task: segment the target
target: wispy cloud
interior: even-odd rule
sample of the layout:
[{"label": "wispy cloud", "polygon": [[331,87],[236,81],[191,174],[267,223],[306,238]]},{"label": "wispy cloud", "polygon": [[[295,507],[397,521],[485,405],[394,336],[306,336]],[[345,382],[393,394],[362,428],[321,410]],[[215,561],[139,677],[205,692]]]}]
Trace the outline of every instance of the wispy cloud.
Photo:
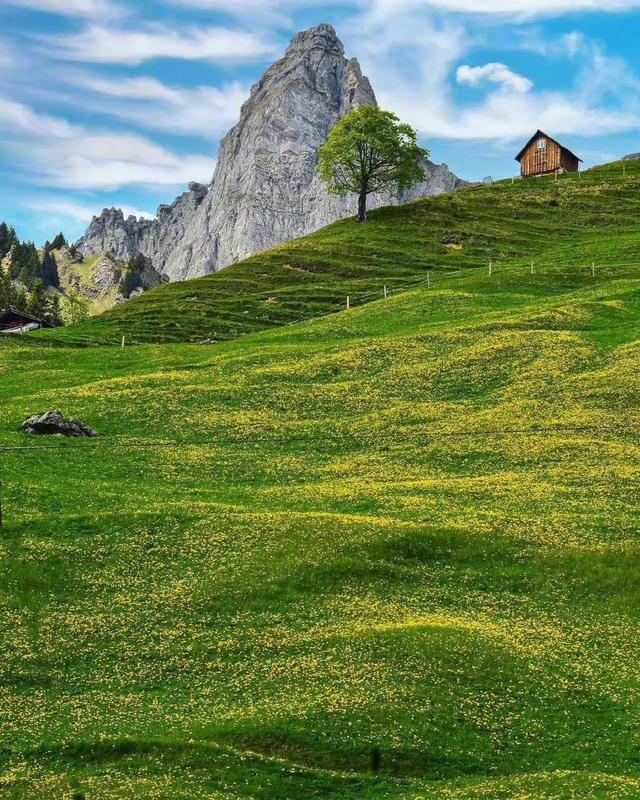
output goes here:
[{"label": "wispy cloud", "polygon": [[136,28],[109,27],[102,25],[91,25],[79,33],[38,37],[46,47],[48,55],[53,58],[80,62],[137,65],[156,58],[219,62],[250,62],[274,53],[274,45],[260,34],[220,27],[191,28],[180,31],[170,29],[157,25],[147,25]]},{"label": "wispy cloud", "polygon": [[21,8],[46,12],[65,16],[93,18],[100,17],[121,17],[127,12],[124,6],[111,0],[0,0],[0,4]]},{"label": "wispy cloud", "polygon": [[[394,110],[417,127],[424,137],[460,140],[493,140],[499,142],[519,140],[541,127],[560,135],[595,136],[640,129],[640,110],[637,100],[636,80],[624,63],[608,57],[595,47],[584,48],[583,67],[573,85],[565,89],[536,90],[530,81],[503,64],[489,64],[475,69],[464,64],[475,41],[463,20],[442,19],[437,23],[429,16],[419,19],[410,13],[397,13],[388,22],[382,34],[374,37],[373,31],[380,31],[377,17],[369,15],[360,32],[361,39],[356,46],[364,50],[367,69],[370,73],[381,104]],[[477,101],[461,101],[453,92],[452,77],[456,76],[464,82],[476,86],[481,96]],[[482,85],[484,81],[497,84],[497,88],[489,89]]]},{"label": "wispy cloud", "polygon": [[12,45],[6,40],[0,38],[0,76],[6,75],[13,70],[17,62],[17,58]]},{"label": "wispy cloud", "polygon": [[[37,196],[28,198],[22,202],[23,207],[47,215],[51,218],[62,222],[70,220],[86,224],[90,222],[97,210],[95,205],[88,205],[71,201],[64,197],[56,196]],[[134,216],[138,218],[152,219],[156,216],[150,212],[142,211],[125,205],[120,207],[125,216]]]},{"label": "wispy cloud", "polygon": [[295,13],[311,9],[318,9],[318,13],[322,13],[325,17],[336,8],[346,11],[358,10],[367,5],[367,0],[232,0],[167,0],[163,0],[166,5],[170,5],[225,14],[240,19],[244,22],[248,20],[258,20],[262,23],[267,22],[277,25],[286,25],[292,23],[292,18]]},{"label": "wispy cloud", "polygon": [[10,133],[12,130],[22,134],[37,136],[45,136],[62,139],[69,139],[74,136],[76,129],[64,119],[45,114],[38,113],[26,105],[0,96],[0,128]]},{"label": "wispy cloud", "polygon": [[130,77],[113,80],[91,74],[72,72],[66,74],[66,81],[83,92],[70,98],[74,104],[132,122],[139,126],[182,134],[199,136],[208,140],[224,132],[237,121],[241,105],[248,96],[249,88],[235,81],[219,88],[210,86],[186,87],[169,86],[154,78],[147,76]]},{"label": "wispy cloud", "polygon": [[155,185],[180,186],[192,181],[207,182],[212,169],[211,157],[194,154],[173,153],[141,136],[133,134],[91,131],[82,126],[73,125],[61,118],[39,113],[25,105],[0,97],[0,131],[12,133],[15,137],[9,145],[18,163],[38,185],[75,189],[114,189],[130,185]]},{"label": "wispy cloud", "polygon": [[640,0],[373,0],[368,6],[373,14],[388,16],[406,11],[427,8],[464,14],[475,14],[485,16],[501,16],[510,15],[525,18],[560,15],[573,12],[583,12],[600,11],[609,13],[620,12],[640,7]]}]

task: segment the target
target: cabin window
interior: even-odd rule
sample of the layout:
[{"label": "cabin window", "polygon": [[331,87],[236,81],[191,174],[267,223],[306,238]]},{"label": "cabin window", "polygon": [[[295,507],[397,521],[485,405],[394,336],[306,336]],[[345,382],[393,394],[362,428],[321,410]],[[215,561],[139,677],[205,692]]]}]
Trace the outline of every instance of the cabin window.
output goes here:
[{"label": "cabin window", "polygon": [[542,138],[541,138],[537,140],[537,148],[540,152],[540,150],[545,150],[546,148],[546,139]]}]

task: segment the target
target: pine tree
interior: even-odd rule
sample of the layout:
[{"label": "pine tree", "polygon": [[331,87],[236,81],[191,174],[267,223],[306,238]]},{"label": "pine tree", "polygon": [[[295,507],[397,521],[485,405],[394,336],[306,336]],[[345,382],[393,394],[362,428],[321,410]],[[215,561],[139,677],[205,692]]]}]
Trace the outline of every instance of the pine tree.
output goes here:
[{"label": "pine tree", "polygon": [[39,276],[42,280],[45,286],[52,286],[59,289],[60,283],[57,264],[55,257],[51,251],[53,246],[47,242],[44,247],[42,258],[39,270]]},{"label": "pine tree", "polygon": [[18,243],[17,235],[14,229],[8,226],[4,222],[0,224],[0,260],[2,260],[10,251],[12,247]]},{"label": "pine tree", "polygon": [[65,237],[61,231],[54,239],[51,244],[51,249],[58,250],[67,245],[67,241]]},{"label": "pine tree", "polygon": [[27,312],[28,300],[26,293],[22,287],[21,287],[16,290],[15,294],[15,298],[13,306],[17,311]]},{"label": "pine tree", "polygon": [[17,242],[13,248],[11,259],[11,273],[13,278],[19,280],[30,288],[39,275],[41,263],[37,248],[33,243],[25,243]]},{"label": "pine tree", "polygon": [[63,324],[61,304],[60,301],[60,295],[56,293],[49,298],[47,306],[45,318],[53,325],[57,327]]},{"label": "pine tree", "polygon": [[0,263],[0,310],[15,307],[16,299],[16,293],[12,283],[10,273],[8,269],[4,269]]},{"label": "pine tree", "polygon": [[125,272],[119,286],[119,289],[123,296],[127,298],[130,297],[132,292],[139,288],[144,288],[143,274],[150,261],[143,254],[138,255],[130,259]]},{"label": "pine tree", "polygon": [[33,283],[31,291],[28,300],[26,312],[39,319],[43,319],[45,317],[47,308],[47,300],[45,292],[45,287],[43,281],[38,277]]}]

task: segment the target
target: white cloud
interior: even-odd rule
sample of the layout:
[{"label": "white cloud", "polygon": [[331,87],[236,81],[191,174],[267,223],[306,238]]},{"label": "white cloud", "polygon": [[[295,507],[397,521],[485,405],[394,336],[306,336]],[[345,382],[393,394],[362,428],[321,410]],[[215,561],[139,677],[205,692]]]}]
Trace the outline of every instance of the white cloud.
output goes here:
[{"label": "white cloud", "polygon": [[514,72],[504,64],[496,62],[477,67],[472,67],[468,65],[463,65],[458,68],[456,75],[458,83],[476,86],[486,81],[500,85],[519,93],[528,93],[533,87],[533,82],[527,78]]},{"label": "white cloud", "polygon": [[262,58],[274,52],[273,45],[265,40],[261,35],[222,27],[193,28],[180,31],[172,30],[156,25],[150,25],[137,29],[122,29],[92,24],[80,33],[38,37],[45,46],[50,57],[71,61],[135,65],[157,58],[165,58],[219,62],[250,61]]},{"label": "white cloud", "polygon": [[[582,70],[573,84],[562,90],[537,90],[523,82],[527,80],[502,66],[486,65],[477,72],[464,65],[472,48],[485,45],[476,28],[472,34],[463,20],[456,18],[441,18],[437,24],[427,15],[395,13],[382,27],[376,15],[367,15],[353,36],[352,49],[364,53],[364,66],[376,90],[380,104],[393,110],[416,127],[428,145],[430,140],[438,138],[458,140],[492,140],[498,142],[516,142],[527,138],[539,127],[561,136],[597,136],[640,129],[639,87],[637,81],[623,62],[606,57],[595,48],[581,47]],[[477,102],[463,104],[455,97],[452,79],[462,63],[462,80],[498,80],[496,87]]]},{"label": "white cloud", "polygon": [[387,16],[422,7],[452,12],[476,14],[486,16],[512,15],[528,18],[559,15],[574,12],[598,11],[612,13],[624,11],[640,7],[640,0],[373,0],[369,7],[374,15]]},{"label": "white cloud", "polygon": [[208,140],[224,132],[237,121],[241,105],[249,95],[249,87],[236,82],[221,87],[201,86],[191,88],[170,86],[148,76],[122,78],[116,81],[89,74],[68,73],[66,79],[70,84],[90,92],[71,99],[74,104],[133,122],[140,126],[184,134],[200,136]]},{"label": "white cloud", "polygon": [[344,9],[350,7],[355,8],[364,3],[362,0],[220,0],[163,0],[166,4],[215,12],[221,12],[244,20],[257,18],[262,21],[267,20],[271,23],[285,25],[291,22],[291,16],[292,12],[315,7],[321,7],[323,11],[335,6]]},{"label": "white cloud", "polygon": [[63,119],[44,114],[38,113],[24,104],[0,96],[0,129],[4,129],[10,132],[14,130],[21,133],[37,136],[50,136],[56,138],[70,138],[74,136],[74,127]]},{"label": "white cloud", "polygon": [[119,4],[106,0],[0,0],[0,5],[7,5],[22,8],[43,11],[64,16],[93,18],[98,17],[116,17],[124,14],[124,8]]},{"label": "white cloud", "polygon": [[0,39],[0,76],[6,75],[14,69],[17,63],[17,57],[13,47],[6,39]]},{"label": "white cloud", "polygon": [[[49,197],[40,197],[28,198],[23,204],[27,209],[48,215],[52,218],[59,221],[71,220],[85,224],[89,223],[96,212],[96,207],[85,205],[69,200],[64,197],[53,196]],[[133,216],[138,218],[151,219],[155,218],[155,214],[139,210],[125,205],[120,207],[126,217]]]},{"label": "white cloud", "polygon": [[588,48],[585,36],[581,32],[575,31],[564,33],[558,36],[551,35],[544,27],[528,25],[515,31],[514,39],[512,46],[515,50],[529,51],[545,57],[559,59],[567,58],[574,59],[582,52],[586,52]]},{"label": "white cloud", "polygon": [[74,139],[72,147],[58,141],[40,142],[36,149],[26,153],[33,167],[40,169],[42,185],[74,189],[117,189],[125,186],[138,185],[182,186],[191,181],[206,182],[210,179],[212,168],[212,159],[204,156],[185,154],[175,154],[140,137],[117,134],[87,135],[79,139]]},{"label": "white cloud", "polygon": [[26,106],[0,97],[0,131],[14,136],[8,146],[15,155],[18,164],[32,176],[32,180],[42,185],[79,189],[114,189],[130,185],[155,185],[178,186],[192,181],[207,182],[212,171],[212,158],[195,154],[176,154],[138,135],[107,132],[93,132],[60,118],[38,113]]}]

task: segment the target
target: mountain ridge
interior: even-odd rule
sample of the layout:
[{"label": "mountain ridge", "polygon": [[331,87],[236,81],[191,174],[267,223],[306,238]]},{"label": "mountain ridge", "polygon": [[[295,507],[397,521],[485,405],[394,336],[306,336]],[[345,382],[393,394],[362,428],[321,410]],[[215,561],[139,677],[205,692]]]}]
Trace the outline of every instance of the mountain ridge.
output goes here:
[{"label": "mountain ridge", "polygon": [[[194,182],[169,205],[161,205],[155,220],[127,218],[118,209],[106,209],[94,219],[76,246],[86,258],[108,250],[124,261],[141,253],[173,281],[207,275],[268,248],[312,232],[355,212],[355,198],[331,196],[314,171],[318,150],[339,118],[357,105],[377,103],[376,96],[356,58],[346,59],[344,47],[331,25],[321,25],[295,35],[284,56],[267,69],[242,107],[239,121],[222,140],[213,178],[208,187]],[[467,185],[444,166],[424,160],[426,180],[399,195],[374,197],[371,206],[392,205],[445,192]]]}]

